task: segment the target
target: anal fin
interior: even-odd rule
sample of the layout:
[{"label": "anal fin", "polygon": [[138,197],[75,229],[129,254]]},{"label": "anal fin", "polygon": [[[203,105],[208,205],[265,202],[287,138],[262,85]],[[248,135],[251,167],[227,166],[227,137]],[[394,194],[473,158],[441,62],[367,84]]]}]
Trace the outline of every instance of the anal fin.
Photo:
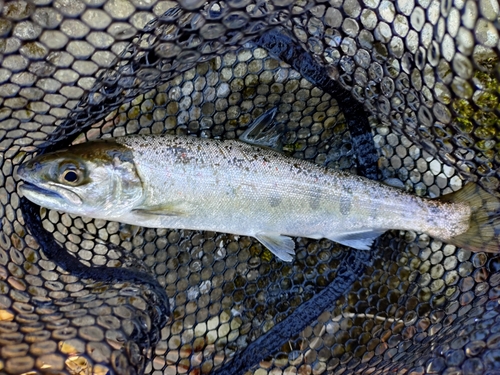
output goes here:
[{"label": "anal fin", "polygon": [[257,233],[254,237],[280,259],[287,262],[291,262],[295,253],[294,249],[295,245],[294,241],[289,237],[285,236],[275,233]]},{"label": "anal fin", "polygon": [[370,230],[369,231],[355,232],[345,234],[328,236],[327,238],[333,241],[341,244],[347,246],[360,250],[370,250],[373,243],[373,241],[386,231],[382,231]]}]

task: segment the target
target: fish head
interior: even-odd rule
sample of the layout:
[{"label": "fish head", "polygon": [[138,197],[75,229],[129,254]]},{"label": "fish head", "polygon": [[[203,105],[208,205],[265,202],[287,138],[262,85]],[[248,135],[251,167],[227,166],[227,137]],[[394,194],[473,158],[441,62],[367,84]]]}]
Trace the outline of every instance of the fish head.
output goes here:
[{"label": "fish head", "polygon": [[67,149],[40,155],[22,164],[17,171],[17,175],[24,182],[19,188],[20,192],[31,201],[41,206],[73,214],[97,218],[110,219],[119,217],[131,211],[143,198],[143,189],[142,182],[136,170],[132,153],[128,148],[113,141],[94,141],[72,146]]}]

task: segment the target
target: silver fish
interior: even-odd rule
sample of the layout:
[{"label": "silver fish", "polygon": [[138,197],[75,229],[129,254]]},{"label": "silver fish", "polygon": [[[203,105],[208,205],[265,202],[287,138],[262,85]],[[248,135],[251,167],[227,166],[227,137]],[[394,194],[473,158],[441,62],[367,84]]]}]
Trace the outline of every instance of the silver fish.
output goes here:
[{"label": "silver fish", "polygon": [[309,162],[284,156],[279,153],[232,140],[223,141],[184,136],[159,135],[137,135],[78,144],[64,150],[38,156],[20,166],[16,174],[25,182],[19,188],[23,195],[38,205],[73,214],[155,228],[172,228],[217,231],[254,237],[283,261],[292,261],[294,253],[294,241],[289,237],[324,238],[358,249],[369,249],[374,239],[389,229],[412,230],[424,233],[452,244],[476,251],[498,252],[500,248],[498,234],[495,229],[499,223],[500,201],[471,182],[461,190],[436,200],[418,197],[389,186],[358,176],[321,167]]}]

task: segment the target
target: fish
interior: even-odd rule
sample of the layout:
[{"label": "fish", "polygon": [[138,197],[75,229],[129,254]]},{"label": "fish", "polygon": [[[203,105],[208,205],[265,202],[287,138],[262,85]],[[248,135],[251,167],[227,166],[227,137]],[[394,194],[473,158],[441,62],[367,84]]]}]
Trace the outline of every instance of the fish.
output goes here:
[{"label": "fish", "polygon": [[388,230],[410,230],[423,233],[447,243],[473,251],[498,252],[500,248],[498,228],[500,221],[500,200],[474,183],[468,183],[459,191],[434,199],[419,197],[379,182],[284,155],[271,149],[258,147],[236,140],[222,140],[165,134],[161,135],[135,135],[91,141],[37,156],[19,166],[17,175],[23,182],[18,191],[37,205],[71,214],[147,227],[213,231],[253,237],[283,261],[292,262],[295,252],[294,237],[317,239],[324,238],[360,250],[369,250],[375,239]]}]

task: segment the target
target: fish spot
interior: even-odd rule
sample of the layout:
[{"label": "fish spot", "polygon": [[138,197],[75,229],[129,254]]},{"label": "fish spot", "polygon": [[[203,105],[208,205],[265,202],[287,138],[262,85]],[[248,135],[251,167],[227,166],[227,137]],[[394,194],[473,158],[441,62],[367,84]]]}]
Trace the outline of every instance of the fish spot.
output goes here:
[{"label": "fish spot", "polygon": [[316,210],[320,207],[321,199],[321,190],[319,187],[315,186],[310,188],[309,193],[309,204],[312,209]]},{"label": "fish spot", "polygon": [[276,207],[280,205],[282,201],[282,197],[280,193],[277,191],[272,191],[269,198],[269,203],[271,207]]},{"label": "fish spot", "polygon": [[343,215],[348,215],[350,212],[352,204],[352,189],[350,188],[346,188],[348,189],[344,189],[344,193],[341,195],[340,200],[340,205],[339,203],[340,209],[340,213]]},{"label": "fish spot", "polygon": [[429,209],[429,214],[432,215],[438,215],[440,213],[440,209],[437,207],[430,206]]}]

